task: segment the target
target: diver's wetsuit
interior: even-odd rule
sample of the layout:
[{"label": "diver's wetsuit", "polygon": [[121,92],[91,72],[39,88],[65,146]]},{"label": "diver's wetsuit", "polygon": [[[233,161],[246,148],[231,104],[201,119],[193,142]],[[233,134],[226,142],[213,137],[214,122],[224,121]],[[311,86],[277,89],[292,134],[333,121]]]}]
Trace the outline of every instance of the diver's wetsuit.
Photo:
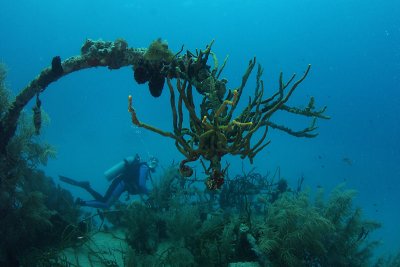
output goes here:
[{"label": "diver's wetsuit", "polygon": [[83,206],[87,206],[97,208],[106,209],[110,207],[120,197],[123,192],[127,191],[131,194],[148,194],[148,190],[146,186],[146,180],[149,175],[150,169],[147,163],[141,162],[136,160],[130,163],[125,159],[125,165],[123,170],[118,176],[114,178],[111,184],[107,190],[104,196],[103,196],[96,191],[91,188],[88,182],[78,182],[72,179],[66,177],[60,176],[60,179],[63,181],[82,188],[91,194],[95,199],[88,201],[79,200],[79,205]]},{"label": "diver's wetsuit", "polygon": [[146,187],[146,180],[149,174],[150,169],[146,163],[132,163],[133,166],[127,166],[121,175],[120,175],[113,180],[110,186],[107,190],[104,196],[102,196],[98,193],[92,189],[91,190],[87,190],[96,200],[85,201],[81,201],[80,205],[92,207],[97,208],[107,209],[120,197],[123,192],[127,191],[131,194],[148,194],[148,190]]}]

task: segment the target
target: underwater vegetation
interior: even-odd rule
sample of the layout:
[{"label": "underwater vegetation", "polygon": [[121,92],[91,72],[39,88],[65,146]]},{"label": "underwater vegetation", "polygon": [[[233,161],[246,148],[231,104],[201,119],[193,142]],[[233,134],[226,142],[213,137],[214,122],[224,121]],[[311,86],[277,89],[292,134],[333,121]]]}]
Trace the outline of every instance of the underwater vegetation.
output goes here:
[{"label": "underwater vegetation", "polygon": [[[308,190],[292,190],[288,185],[284,192],[281,185],[283,178],[253,172],[236,176],[224,183],[225,190],[233,189],[235,194],[246,202],[230,202],[222,209],[220,196],[213,191],[198,189],[199,183],[194,183],[183,178],[179,173],[179,165],[170,165],[154,183],[154,189],[146,202],[119,203],[114,210],[99,211],[83,219],[92,225],[85,230],[79,232],[80,239],[72,238],[62,245],[55,245],[50,249],[44,244],[35,244],[36,249],[24,260],[32,266],[82,266],[66,257],[66,249],[74,251],[76,256],[87,250],[88,266],[233,266],[240,263],[252,266],[398,266],[399,255],[374,260],[373,251],[378,242],[370,239],[370,234],[380,226],[377,222],[364,219],[361,210],[353,205],[355,191],[339,186],[326,197],[321,189],[313,198]],[[106,250],[101,248],[94,237],[100,233],[109,234],[128,245]],[[29,215],[30,219],[44,221],[36,227],[50,227],[49,222],[40,218],[49,216],[43,213]],[[65,241],[67,235],[75,235],[76,231],[65,234],[66,229],[75,229],[72,224],[53,237],[60,242],[60,236]],[[238,190],[233,186],[228,186],[230,182],[237,183],[250,177],[250,183]],[[252,189],[260,184],[260,176],[265,181],[263,190],[253,191]],[[35,203],[41,199],[37,196],[31,205],[46,210],[41,204]],[[92,218],[99,218],[98,222],[93,222]],[[125,235],[113,234],[122,231]],[[123,260],[117,261],[117,256]]]},{"label": "underwater vegetation", "polygon": [[[69,224],[77,222],[80,212],[74,204],[72,195],[67,191],[55,185],[52,179],[37,167],[47,164],[48,157],[55,157],[55,151],[52,146],[41,141],[37,135],[37,131],[33,121],[35,117],[24,111],[19,118],[16,132],[8,144],[6,154],[0,154],[0,257],[0,266],[18,266],[22,264],[26,266],[35,266],[34,259],[44,251],[58,247],[65,240],[61,240],[62,233]],[[12,104],[12,97],[5,84],[6,70],[5,65],[0,65],[0,120],[4,119],[5,110]]]},{"label": "underwater vegetation", "polygon": [[295,196],[291,194],[285,194],[270,206],[268,207],[265,222],[261,225],[258,233],[260,249],[267,254],[267,258],[272,261],[272,266],[369,266],[373,249],[379,242],[365,240],[370,233],[380,227],[379,223],[362,219],[361,209],[352,207],[352,201],[355,192],[350,190],[344,190],[339,187],[333,191],[327,201],[323,201],[322,192],[318,195],[315,203],[311,203],[309,195],[305,192]]},{"label": "underwater vegetation", "polygon": [[[126,254],[127,266],[227,266],[232,263],[241,262],[253,262],[254,266],[392,266],[373,262],[373,251],[379,242],[370,239],[370,233],[379,228],[381,224],[363,218],[361,209],[353,206],[355,191],[344,189],[343,185],[339,186],[327,196],[320,190],[313,198],[307,190],[298,191],[288,188],[272,201],[270,197],[271,193],[281,190],[280,183],[273,183],[273,177],[252,173],[251,176],[262,177],[268,185],[261,191],[249,191],[245,188],[254,188],[260,183],[255,179],[250,180],[252,184],[239,191],[228,185],[229,181],[225,184],[226,190],[234,189],[234,193],[248,200],[246,204],[235,201],[221,209],[221,198],[212,191],[201,191],[192,183],[183,184],[176,165],[167,168],[155,187],[156,196],[151,196],[148,204],[138,203],[118,207],[120,213],[117,220],[109,219],[115,223],[114,227],[124,227],[130,249]],[[248,178],[249,173],[231,180],[235,181]],[[166,184],[172,185],[164,188],[158,186]],[[159,194],[160,190],[170,192]]]},{"label": "underwater vegetation", "polygon": [[385,257],[380,258],[375,266],[378,267],[384,267],[382,266],[389,267],[395,267],[400,266],[400,252],[396,253],[398,254],[392,255]]}]

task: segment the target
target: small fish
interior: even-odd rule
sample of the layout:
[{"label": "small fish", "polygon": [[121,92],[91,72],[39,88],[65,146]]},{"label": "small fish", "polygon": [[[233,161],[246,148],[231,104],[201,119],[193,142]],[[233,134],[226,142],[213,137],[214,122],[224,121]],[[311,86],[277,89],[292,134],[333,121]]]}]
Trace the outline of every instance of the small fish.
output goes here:
[{"label": "small fish", "polygon": [[349,158],[348,157],[344,157],[342,160],[342,161],[350,166],[354,165],[353,164],[353,161]]},{"label": "small fish", "polygon": [[357,241],[362,241],[366,239],[369,233],[369,229],[368,231],[364,226],[362,226],[359,234],[357,238]]}]

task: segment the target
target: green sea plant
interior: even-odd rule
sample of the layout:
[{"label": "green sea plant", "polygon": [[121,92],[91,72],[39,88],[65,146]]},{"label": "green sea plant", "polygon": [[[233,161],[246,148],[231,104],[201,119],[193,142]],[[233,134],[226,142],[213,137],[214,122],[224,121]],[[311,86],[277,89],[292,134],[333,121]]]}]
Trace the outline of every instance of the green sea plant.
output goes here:
[{"label": "green sea plant", "polygon": [[318,259],[325,254],[324,240],[326,232],[332,232],[334,228],[331,222],[322,216],[309,201],[308,195],[304,193],[298,196],[287,194],[283,196],[275,202],[268,208],[265,223],[261,227],[259,243],[260,248],[266,253],[268,258],[274,266],[307,266],[307,257],[309,255]]},{"label": "green sea plant", "polygon": [[228,263],[228,258],[233,256],[234,247],[232,240],[235,226],[234,222],[225,224],[226,220],[220,213],[209,217],[209,207],[207,198],[201,198],[206,202],[200,202],[198,196],[199,192],[190,191],[188,187],[181,183],[182,178],[175,165],[165,169],[159,181],[154,183],[154,189],[157,195],[152,201],[151,197],[148,206],[137,203],[128,206],[127,213],[123,212],[124,223],[121,225],[127,230],[127,239],[132,250],[128,256],[131,263],[133,258],[138,267],[152,263],[147,266],[206,266],[214,266],[207,264]]},{"label": "green sea plant", "polygon": [[127,229],[127,234],[126,239],[130,247],[139,253],[144,254],[151,254],[155,252],[157,247],[157,242],[159,241],[158,230],[158,216],[155,212],[144,205],[140,203],[134,203],[129,206],[125,213],[123,214],[124,218],[123,226]]},{"label": "green sea plant", "polygon": [[172,164],[165,169],[164,170],[160,178],[153,182],[153,188],[150,193],[148,201],[153,209],[163,210],[167,210],[170,208],[172,199],[176,197],[178,192],[182,191],[182,185],[185,181],[181,175],[176,165]]},{"label": "green sea plant", "polygon": [[167,233],[170,239],[177,241],[182,241],[185,246],[189,239],[193,239],[193,237],[196,232],[201,225],[200,216],[200,211],[198,205],[182,204],[178,204],[178,203],[162,214],[165,219],[167,229]]},{"label": "green sea plant", "polygon": [[368,266],[373,255],[373,250],[379,245],[379,241],[369,239],[370,233],[381,227],[380,223],[370,220],[363,219],[361,208],[353,207],[353,200],[356,194],[355,190],[343,190],[344,185],[340,185],[331,193],[327,202],[321,202],[322,196],[317,199],[316,205],[325,218],[327,218],[334,226],[335,231],[330,236],[329,242],[326,242],[327,256],[321,260],[323,265],[340,266]]},{"label": "green sea plant", "polygon": [[388,255],[384,257],[379,258],[375,264],[374,263],[373,267],[399,267],[400,265],[400,251],[398,251],[398,252],[392,255]]},{"label": "green sea plant", "polygon": [[194,256],[196,263],[202,266],[225,266],[234,258],[235,250],[235,243],[238,238],[238,221],[236,217],[225,216],[219,213],[209,213],[206,220],[202,222],[201,226],[196,233],[194,239],[187,243],[187,246]]},{"label": "green sea plant", "polygon": [[372,249],[377,245],[377,241],[368,241],[369,233],[380,227],[378,223],[362,219],[361,210],[353,207],[354,191],[348,190],[339,187],[333,191],[329,199],[325,203],[321,193],[317,196],[315,204],[311,202],[308,193],[303,192],[298,195],[287,193],[270,205],[267,211],[264,223],[259,225],[259,234],[258,244],[260,248],[266,255],[271,266],[369,266],[372,254]]}]

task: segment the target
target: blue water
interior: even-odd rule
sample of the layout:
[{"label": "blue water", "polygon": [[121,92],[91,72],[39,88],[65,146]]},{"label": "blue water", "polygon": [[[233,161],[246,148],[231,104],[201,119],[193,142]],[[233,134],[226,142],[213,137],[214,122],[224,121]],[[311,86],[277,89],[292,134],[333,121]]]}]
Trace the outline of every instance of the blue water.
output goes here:
[{"label": "blue water", "polygon": [[[317,107],[328,106],[327,112],[333,119],[319,122],[319,137],[312,139],[298,139],[280,132],[270,132],[271,144],[256,157],[254,165],[261,173],[281,166],[282,174],[294,185],[299,177],[304,176],[306,185],[313,189],[321,185],[329,190],[342,182],[359,192],[355,203],[364,208],[365,216],[382,222],[384,227],[373,235],[382,242],[380,251],[398,251],[400,242],[399,220],[400,184],[400,86],[400,2],[392,0],[342,0],[320,1],[314,0],[250,1],[226,0],[200,1],[122,1],[72,1],[23,0],[19,1],[0,1],[0,59],[9,67],[8,84],[16,94],[45,67],[49,65],[53,56],[58,55],[64,58],[79,54],[81,46],[86,38],[110,40],[122,37],[133,47],[147,47],[154,39],[161,37],[167,40],[171,49],[177,52],[184,43],[186,49],[204,48],[211,40],[215,39],[214,49],[221,61],[228,53],[230,57],[223,76],[229,79],[229,88],[237,87],[249,59],[255,55],[264,68],[264,77],[267,92],[275,92],[280,71],[284,71],[286,78],[295,72],[301,74],[309,63],[313,65],[309,77],[297,90],[290,103],[297,106],[306,105],[310,95],[315,96]],[[183,159],[175,149],[173,141],[132,126],[127,109],[127,95],[132,94],[139,119],[170,130],[169,96],[166,91],[158,100],[151,97],[146,86],[140,86],[134,82],[132,70],[128,68],[113,71],[97,68],[72,74],[51,85],[42,95],[42,106],[51,119],[41,138],[55,145],[59,156],[45,167],[47,173],[55,178],[59,174],[90,180],[95,189],[105,190],[107,185],[103,172],[124,157],[138,153],[144,158],[154,155],[158,157],[162,166],[168,166],[173,160],[178,161]],[[276,120],[286,124],[300,126],[296,119],[277,116]],[[241,160],[228,158],[237,165],[230,168],[230,174],[241,172]],[[254,80],[254,74],[247,90],[252,93]],[[248,170],[252,167],[245,159],[244,168]],[[345,162],[346,157],[352,164]]]}]

